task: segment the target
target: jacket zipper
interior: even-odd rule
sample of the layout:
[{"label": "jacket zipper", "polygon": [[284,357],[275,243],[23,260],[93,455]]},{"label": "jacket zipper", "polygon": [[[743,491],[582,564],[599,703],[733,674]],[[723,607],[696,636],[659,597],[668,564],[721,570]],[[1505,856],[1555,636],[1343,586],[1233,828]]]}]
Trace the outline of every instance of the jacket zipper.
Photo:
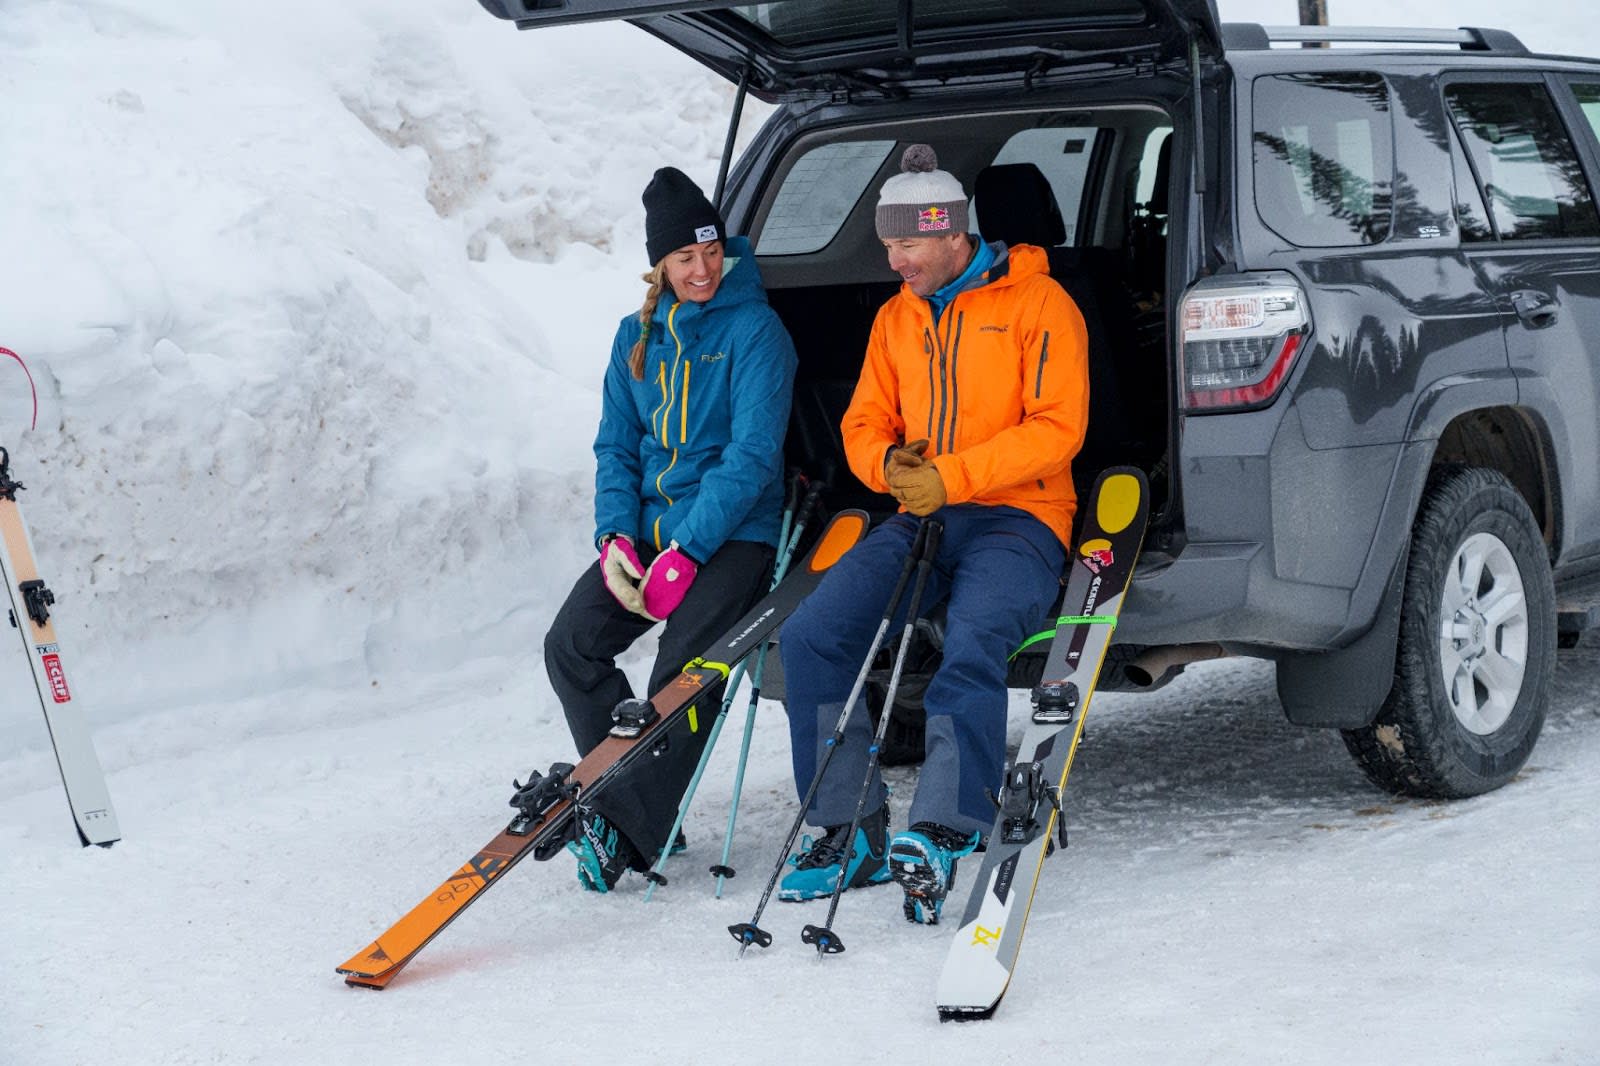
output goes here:
[{"label": "jacket zipper", "polygon": [[951,349],[949,369],[950,385],[950,417],[946,451],[955,452],[956,423],[959,412],[959,383],[958,362],[960,341],[962,337],[964,321],[964,312],[958,312],[954,328],[954,341]]},{"label": "jacket zipper", "polygon": [[1035,399],[1041,398],[1042,392],[1042,379],[1048,355],[1049,331],[1044,331],[1041,351],[1036,378]]},{"label": "jacket zipper", "polygon": [[684,372],[681,407],[680,432],[680,443],[687,443],[687,434],[689,403],[690,372],[693,364],[686,362],[683,367]]},{"label": "jacket zipper", "polygon": [[[670,423],[670,405],[676,389],[675,382],[677,366],[682,362],[682,344],[676,333],[674,319],[680,304],[674,304],[667,314],[667,325],[676,345],[672,375],[668,376],[664,363],[660,375],[663,397],[659,435],[664,447],[670,447],[668,436],[668,427]],[[663,480],[675,465],[678,457],[678,450],[673,447],[670,462],[656,478],[656,489],[670,510],[675,501],[664,492]],[[658,516],[652,527],[652,535],[656,549],[661,550],[660,520],[662,516]],[[683,416],[684,429],[686,433],[687,381],[688,369],[685,365],[684,399],[685,409]]]}]

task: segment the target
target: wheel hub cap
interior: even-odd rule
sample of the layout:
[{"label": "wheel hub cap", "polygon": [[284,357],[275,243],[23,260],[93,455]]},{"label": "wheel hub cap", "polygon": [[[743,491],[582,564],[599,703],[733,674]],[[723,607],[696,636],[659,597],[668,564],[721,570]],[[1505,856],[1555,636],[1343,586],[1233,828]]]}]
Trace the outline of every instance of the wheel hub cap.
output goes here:
[{"label": "wheel hub cap", "polygon": [[1491,533],[1476,533],[1464,540],[1451,562],[1441,595],[1440,658],[1446,694],[1457,720],[1468,730],[1479,735],[1490,734],[1505,724],[1515,706],[1526,671],[1529,631],[1526,593],[1516,560],[1504,543]]}]

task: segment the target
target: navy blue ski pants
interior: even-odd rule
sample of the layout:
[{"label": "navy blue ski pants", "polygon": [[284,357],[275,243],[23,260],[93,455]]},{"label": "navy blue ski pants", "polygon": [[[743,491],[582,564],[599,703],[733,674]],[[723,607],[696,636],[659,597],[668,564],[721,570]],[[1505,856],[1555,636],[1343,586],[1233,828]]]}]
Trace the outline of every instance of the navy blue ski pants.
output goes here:
[{"label": "navy blue ski pants", "polygon": [[[943,659],[926,691],[926,757],[904,826],[928,820],[965,832],[991,828],[995,810],[985,790],[998,790],[1004,770],[1008,695],[1005,683],[1009,655],[1035,630],[1057,597],[1066,550],[1045,524],[1017,508],[964,504],[940,508],[932,517],[944,522],[944,533],[918,612],[924,614],[941,602],[948,602]],[[803,798],[886,609],[917,528],[918,519],[900,513],[878,527],[834,565],[783,628],[780,641],[797,795]],[[872,729],[863,698],[849,716],[842,744],[832,758],[806,819],[817,827],[850,823],[865,775]],[[895,613],[887,639],[899,637],[912,593],[914,575]],[[887,797],[876,771],[863,810],[874,813]]]}]

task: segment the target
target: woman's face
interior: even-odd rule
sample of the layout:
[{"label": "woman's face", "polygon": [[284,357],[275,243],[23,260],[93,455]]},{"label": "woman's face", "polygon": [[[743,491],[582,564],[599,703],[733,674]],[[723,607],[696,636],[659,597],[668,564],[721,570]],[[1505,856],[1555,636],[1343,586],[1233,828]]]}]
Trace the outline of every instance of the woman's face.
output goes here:
[{"label": "woman's face", "polygon": [[713,297],[721,281],[724,251],[722,242],[714,240],[702,243],[687,245],[669,253],[665,259],[666,282],[680,301],[704,303]]}]

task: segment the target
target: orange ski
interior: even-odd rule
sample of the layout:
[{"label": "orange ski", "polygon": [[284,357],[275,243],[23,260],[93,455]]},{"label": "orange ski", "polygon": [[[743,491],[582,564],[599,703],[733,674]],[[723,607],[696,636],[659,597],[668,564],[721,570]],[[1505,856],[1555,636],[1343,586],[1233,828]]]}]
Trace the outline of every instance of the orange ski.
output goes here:
[{"label": "orange ski", "polygon": [[650,699],[633,736],[618,735],[621,725],[574,767],[560,763],[520,788],[519,798],[526,797],[521,814],[434,891],[373,942],[337,968],[349,985],[383,989],[422,949],[503,874],[530,853],[547,859],[563,846],[575,808],[600,791],[628,765],[655,746],[664,732],[689,715],[702,691],[726,679],[734,665],[761,646],[821,579],[822,574],[862,538],[869,524],[865,511],[845,510],[835,516],[803,564],[741,618],[707,654],[694,661]]}]

